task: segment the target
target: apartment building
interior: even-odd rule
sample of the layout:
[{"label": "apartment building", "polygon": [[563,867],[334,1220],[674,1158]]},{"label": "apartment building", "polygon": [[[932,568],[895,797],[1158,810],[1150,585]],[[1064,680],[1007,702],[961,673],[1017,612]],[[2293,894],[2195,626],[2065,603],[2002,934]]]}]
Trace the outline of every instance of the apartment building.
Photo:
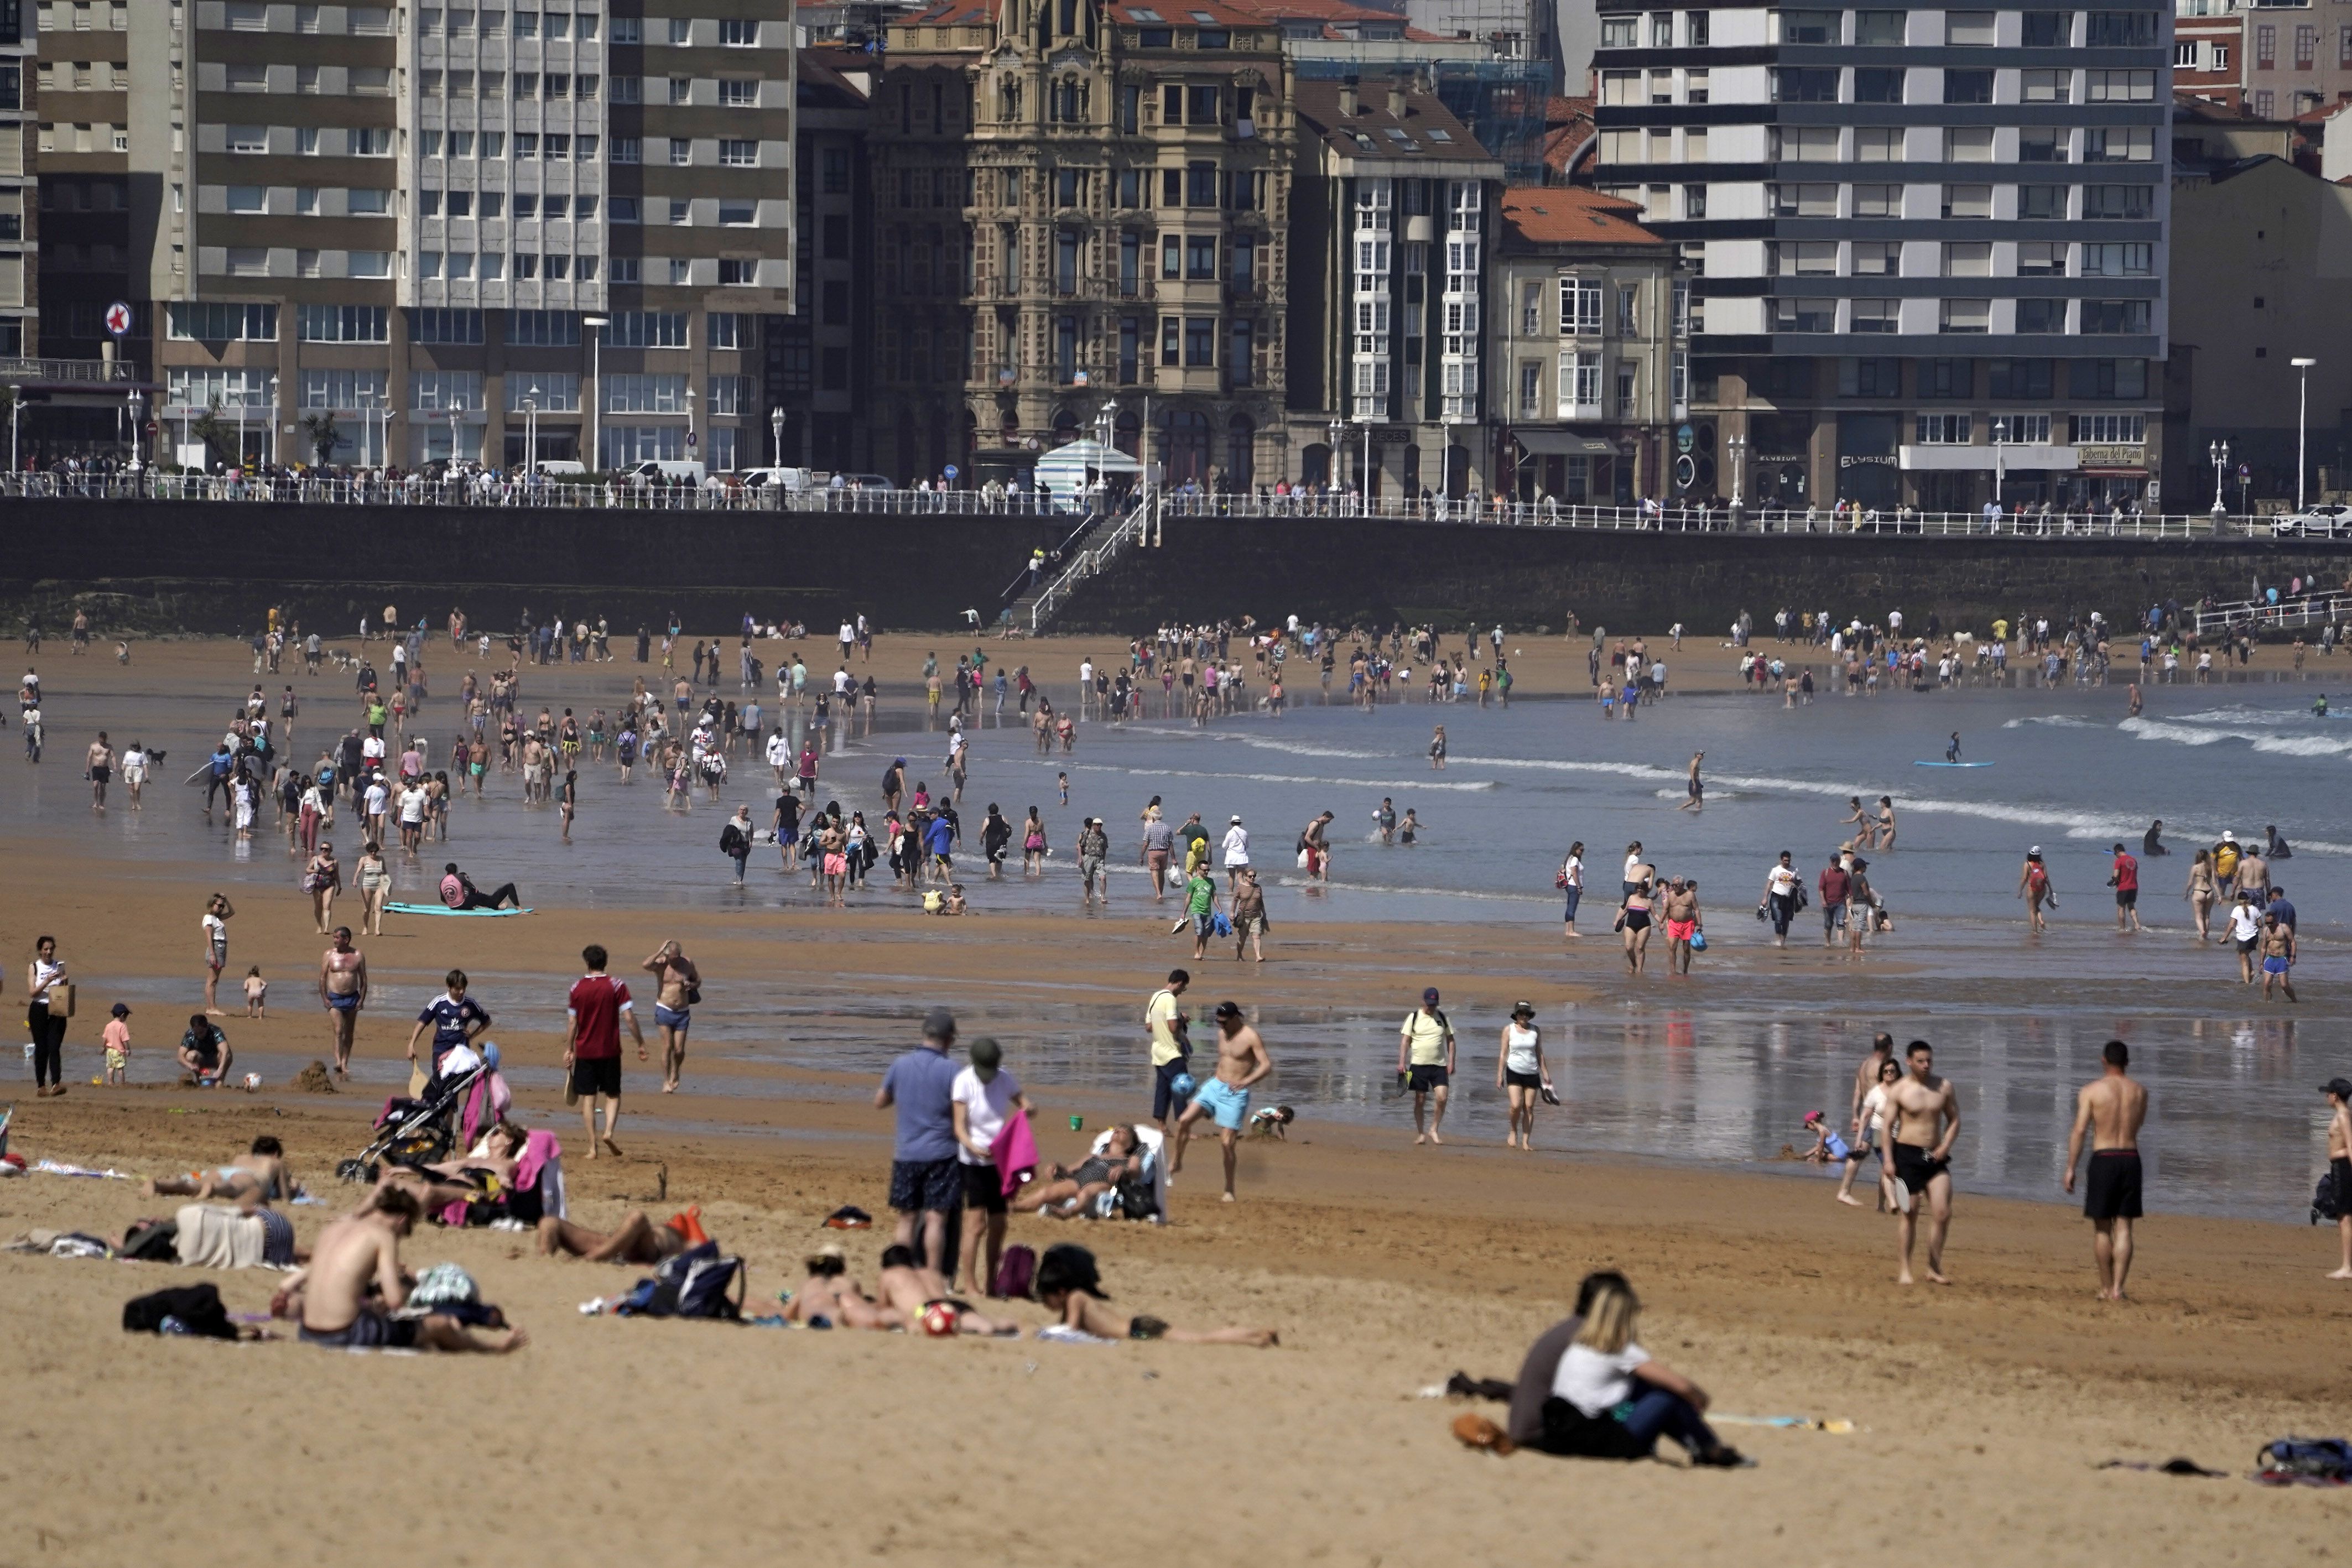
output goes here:
[{"label": "apartment building", "polygon": [[2171,11],[2147,4],[2109,9],[1603,11],[1597,184],[1641,204],[1646,225],[1680,246],[1693,276],[1691,410],[1735,461],[1731,483],[1751,502],[1971,509],[1992,498],[2098,506],[2158,498],[2168,224]]},{"label": "apartment building", "polygon": [[1678,435],[1687,411],[1687,282],[1678,270],[1674,246],[1639,224],[1634,204],[1580,187],[1507,188],[1501,195],[1494,269],[1493,358],[1499,384],[1494,408],[1496,487],[1524,502],[1549,497],[1564,504],[1624,504],[1668,491],[1713,493],[1718,455]]},{"label": "apartment building", "polygon": [[38,309],[38,208],[29,113],[35,107],[37,32],[22,0],[0,0],[0,360],[21,358],[37,351]]},{"label": "apartment building", "polygon": [[[2255,2],[2238,10],[2242,25],[2240,83],[2246,106],[2257,119],[2293,119],[2352,97],[2352,0],[2303,0],[2286,5]],[[2205,0],[2217,7],[2222,0]],[[2179,0],[2184,6],[2197,0]]]},{"label": "apartment building", "polygon": [[456,456],[498,464],[697,457],[719,469],[761,460],[769,403],[760,370],[761,321],[791,311],[793,260],[793,51],[790,26],[762,22],[744,0],[677,0],[675,16],[583,0],[518,0],[518,5],[338,6],[233,0],[42,0],[43,203],[54,242],[43,248],[58,306],[45,318],[43,349],[79,356],[100,347],[109,304],[128,302],[138,323],[125,357],[152,364],[163,454],[250,461],[416,464]]},{"label": "apartment building", "polygon": [[1292,152],[1291,73],[1276,22],[1216,0],[1156,5],[1073,0],[951,0],[892,26],[871,125],[878,308],[874,333],[877,465],[901,477],[1015,468],[1019,454],[1102,430],[1174,484],[1266,484],[1286,473],[1285,296]]},{"label": "apartment building", "polygon": [[872,186],[867,141],[876,61],[863,50],[818,44],[800,49],[796,170],[797,225],[796,276],[792,314],[769,318],[764,365],[776,462],[835,471],[871,472],[876,461],[870,423],[858,417],[869,383],[874,308]]},{"label": "apartment building", "polygon": [[1437,99],[1408,76],[1366,86],[1354,81],[1301,81],[1297,91],[1301,148],[1292,205],[1292,429],[1302,450],[1301,478],[1350,484],[1375,497],[1485,494],[1496,478],[1480,427],[1489,406],[1486,326],[1490,255],[1504,167]]},{"label": "apartment building", "polygon": [[2243,29],[2246,17],[2236,0],[2175,0],[2174,89],[2235,109],[2242,105]]}]

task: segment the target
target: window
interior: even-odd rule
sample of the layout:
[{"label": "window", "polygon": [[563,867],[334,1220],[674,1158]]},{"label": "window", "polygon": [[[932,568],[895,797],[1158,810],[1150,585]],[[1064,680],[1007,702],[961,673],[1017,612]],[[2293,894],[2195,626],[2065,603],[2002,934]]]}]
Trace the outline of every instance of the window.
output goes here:
[{"label": "window", "polygon": [[641,17],[616,16],[612,18],[610,42],[616,46],[636,46],[642,44],[642,24]]},{"label": "window", "polygon": [[1674,17],[1672,12],[1661,12],[1651,15],[1651,42],[1653,47],[1658,48],[1671,48],[1674,44]]},{"label": "window", "polygon": [[687,312],[615,311],[611,318],[612,323],[604,340],[607,346],[617,348],[687,348]]},{"label": "window", "polygon": [[[1706,68],[1691,68],[1685,71],[1685,101],[1690,104],[1705,104],[1710,99],[1710,73]],[[1449,133],[1440,128],[1433,128],[1428,134],[1433,141],[1443,141],[1449,139]],[[1695,19],[1703,18],[1704,14],[1695,14]]]},{"label": "window", "polygon": [[2018,188],[2017,215],[2020,220],[2063,221],[2068,217],[2069,188],[2062,185],[2022,185]]},{"label": "window", "polygon": [[[1891,334],[1899,331],[1899,302],[1892,299],[1874,299],[1854,298],[1850,305],[1850,331],[1863,334]],[[1870,395],[1858,393],[1847,395]]]},{"label": "window", "polygon": [[1982,334],[1990,331],[1990,299],[1946,299],[1940,302],[1939,331],[1948,334]]},{"label": "window", "polygon": [[227,150],[230,153],[251,155],[266,154],[268,151],[268,131],[266,127],[254,125],[231,125],[227,130],[226,138]]},{"label": "window", "polygon": [[2087,48],[2118,47],[2123,48],[2153,48],[2157,43],[2157,16],[2153,11],[2116,12],[2095,11],[2086,14],[2084,47]]},{"label": "window", "polygon": [[1686,46],[1695,48],[1707,47],[1709,40],[1709,14],[1704,11],[1693,11],[1686,14],[1685,24]]},{"label": "window", "polygon": [[669,138],[667,145],[667,162],[673,166],[689,166],[692,162],[692,141],[685,138]]},{"label": "window", "polygon": [[1899,273],[1900,246],[1897,242],[1877,241],[1854,241],[1851,248],[1851,273],[1854,276],[1893,276]]},{"label": "window", "polygon": [[1765,187],[1768,215],[1777,217],[1833,217],[1837,215],[1837,185],[1823,184],[1769,184]]},{"label": "window", "polygon": [[1703,184],[1692,183],[1682,186],[1683,209],[1682,215],[1685,220],[1700,220],[1706,216],[1707,210],[1706,204],[1707,187]]},{"label": "window", "polygon": [[1973,396],[1973,361],[1966,359],[1936,358],[1917,361],[1917,395],[1922,399],[1966,399]]},{"label": "window", "polygon": [[723,167],[757,167],[759,162],[759,144],[757,141],[740,139],[721,139],[718,147],[718,162]]},{"label": "window", "polygon": [[1861,103],[1902,103],[1905,99],[1906,71],[1898,68],[1857,68],[1854,73],[1854,101]]},{"label": "window", "polygon": [[2082,301],[2079,329],[2084,335],[2146,334],[2150,329],[2150,302],[2146,300],[2086,300]]},{"label": "window", "polygon": [[507,343],[511,346],[551,347],[577,347],[581,341],[580,318],[573,312],[554,310],[511,310],[507,313]]},{"label": "window", "polygon": [[484,341],[481,312],[474,309],[441,308],[415,308],[408,312],[411,341],[425,344],[478,345]]},{"label": "window", "polygon": [[759,262],[753,258],[720,258],[718,263],[718,281],[722,286],[753,287],[758,284]]},{"label": "window", "polygon": [[1947,185],[1942,188],[1941,215],[1946,218],[1989,218],[1991,214],[1991,187],[1988,185]]},{"label": "window", "polygon": [[1562,417],[1598,416],[1601,401],[1601,355],[1596,350],[1561,354],[1558,368],[1559,416]]},{"label": "window", "polygon": [[212,369],[170,370],[166,400],[172,405],[199,410],[215,402],[225,408],[266,408],[268,404],[267,383],[270,372],[266,370]]},{"label": "window", "polygon": [[1990,47],[1995,44],[1995,14],[1988,11],[1947,12],[1946,44],[1950,47]]},{"label": "window", "polygon": [[683,413],[688,412],[687,394],[689,378],[684,374],[606,373],[603,393],[604,412],[622,413]]},{"label": "window", "polygon": [[1837,162],[1840,157],[1841,131],[1835,127],[1792,127],[1772,129],[1773,157],[1776,162],[1807,161]]},{"label": "window", "polygon": [[2026,69],[2020,72],[2021,100],[2026,103],[2048,103],[2063,104],[2071,102],[2072,69]]},{"label": "window", "polygon": [[2054,390],[2054,361],[2044,358],[1989,361],[1989,395],[1994,399],[2025,399],[2052,397]]},{"label": "window", "polygon": [[2071,46],[2073,13],[2064,11],[2028,11],[2021,16],[2021,45],[2028,48],[2044,48],[2065,47]]},{"label": "window", "polygon": [[388,407],[387,372],[381,370],[307,370],[301,372],[297,402],[301,409],[358,412]]},{"label": "window", "polygon": [[612,78],[611,90],[611,101],[616,104],[632,105],[641,102],[642,79],[634,76],[616,76]]},{"label": "window", "polygon": [[611,161],[617,165],[635,165],[641,162],[641,140],[634,137],[614,137],[612,143]]},{"label": "window", "polygon": [[231,185],[226,188],[226,211],[233,214],[260,214],[266,211],[265,189],[257,185]]},{"label": "window", "polygon": [[1559,318],[1562,335],[1599,335],[1602,329],[1602,289],[1597,280],[1563,277],[1559,284]]},{"label": "window", "polygon": [[1942,247],[1941,277],[1989,277],[1991,273],[1991,245],[1988,242],[1967,242],[1963,243],[1946,243]]},{"label": "window", "polygon": [[756,108],[759,103],[760,82],[755,79],[721,79],[719,83],[719,101],[722,107]]},{"label": "window", "polygon": [[[1882,357],[1850,358],[1841,362],[1839,395],[1843,397],[1893,398],[1901,396],[1901,362],[1898,359]],[[1865,303],[1883,303],[1856,301],[1857,308]]]},{"label": "window", "polygon": [[1780,333],[1826,333],[1835,331],[1838,301],[1831,298],[1777,298],[1770,300],[1769,330]]},{"label": "window", "polygon": [[1601,47],[1606,49],[1636,47],[1639,44],[1639,17],[1632,16],[1602,16]]},{"label": "window", "polygon": [[2014,331],[2021,334],[2063,333],[2065,329],[2066,305],[2063,299],[2039,298],[2021,298],[2016,301]]},{"label": "window", "polygon": [[392,155],[394,132],[391,127],[355,128],[348,131],[348,150],[351,156],[373,156],[388,157]]},{"label": "window", "polygon": [[2019,162],[2029,163],[2063,163],[2068,162],[2070,131],[2063,128],[2021,128],[2019,133]]},{"label": "window", "polygon": [[1193,86],[1189,89],[1186,119],[1188,123],[1195,125],[1214,125],[1222,122],[1222,95],[1219,87],[1211,86]]},{"label": "window", "polygon": [[2084,202],[2082,216],[2086,221],[2140,221],[2149,219],[2153,214],[2153,187],[2139,185],[2087,185],[2083,188]]},{"label": "window", "polygon": [[722,18],[719,23],[719,42],[723,47],[757,47],[759,41],[760,23],[755,19]]},{"label": "window", "polygon": [[1944,74],[1944,103],[1960,105],[1989,104],[1993,101],[1994,71],[1989,70],[1967,70],[1947,69]]},{"label": "window", "polygon": [[556,101],[570,98],[572,79],[568,73],[548,72],[541,78],[541,96],[544,100]]},{"label": "window", "polygon": [[387,215],[392,212],[392,193],[389,189],[371,188],[352,188],[347,193],[347,213],[353,216]]},{"label": "window", "polygon": [[[2146,437],[2146,416],[2142,414],[2075,414],[2069,417],[2070,439],[2076,444],[2144,444]],[[2076,361],[2077,366],[2136,364],[2139,361]],[[2085,395],[2078,391],[2074,395]]]},{"label": "window", "polygon": [[1925,445],[1964,445],[1972,444],[1972,416],[1968,413],[1923,413],[1915,415],[1914,433],[1916,444]]},{"label": "window", "polygon": [[1777,68],[1772,76],[1772,100],[1776,102],[1818,102],[1833,103],[1838,101],[1840,70],[1835,68]]},{"label": "window", "polygon": [[[1771,14],[1771,42],[1782,45],[1837,45],[1842,42],[1843,13],[1835,10],[1784,10]],[[1671,37],[1662,41],[1653,40],[1660,47],[1671,47]],[[1669,14],[1661,14],[1661,19],[1670,21]]]},{"label": "window", "polygon": [[718,203],[719,223],[726,226],[751,226],[757,222],[757,204],[750,199],[721,198]]},{"label": "window", "polygon": [[2085,130],[2084,162],[2088,163],[2131,162],[2147,162],[2153,159],[2153,129],[2145,127],[2130,128],[2110,128],[2095,127]]},{"label": "window", "polygon": [[1993,131],[1989,127],[1949,128],[1945,133],[1944,160],[1948,162],[1990,162],[1992,159]]},{"label": "window", "polygon": [[2156,72],[2149,70],[2094,70],[2085,71],[2085,102],[2126,101],[2145,102],[2154,99]]},{"label": "window", "polygon": [[2021,277],[2058,277],[2065,274],[2066,246],[2063,242],[2027,241],[2018,243],[2016,275]]},{"label": "window", "polygon": [[1906,41],[1906,13],[1899,11],[1860,11],[1855,14],[1854,43],[1857,47],[1901,47]]},{"label": "window", "polygon": [[1902,186],[1890,184],[1857,184],[1853,187],[1853,215],[1857,217],[1900,217],[1902,210]]},{"label": "window", "polygon": [[182,302],[171,302],[166,305],[168,336],[174,340],[205,341],[274,341],[278,335],[276,305]]},{"label": "window", "polygon": [[2152,272],[2152,246],[2144,244],[2084,244],[2081,249],[2080,277],[2147,277]]},{"label": "window", "polygon": [[1840,246],[1834,241],[1817,242],[1767,242],[1768,272],[1776,276],[1835,276]]},{"label": "window", "polygon": [[593,41],[598,37],[601,18],[595,12],[584,12],[577,15],[575,19],[577,35],[583,41]]},{"label": "window", "polygon": [[479,413],[484,409],[483,379],[481,371],[425,370],[410,372],[411,407],[415,413]]}]

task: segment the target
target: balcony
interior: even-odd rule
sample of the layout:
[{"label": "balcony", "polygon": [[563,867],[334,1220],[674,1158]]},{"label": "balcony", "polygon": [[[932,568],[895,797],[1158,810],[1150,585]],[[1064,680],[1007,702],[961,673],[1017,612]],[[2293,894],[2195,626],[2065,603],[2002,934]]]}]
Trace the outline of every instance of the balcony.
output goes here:
[{"label": "balcony", "polygon": [[110,384],[127,387],[149,384],[135,363],[125,360],[93,361],[16,358],[0,358],[0,383],[20,385],[93,386]]}]

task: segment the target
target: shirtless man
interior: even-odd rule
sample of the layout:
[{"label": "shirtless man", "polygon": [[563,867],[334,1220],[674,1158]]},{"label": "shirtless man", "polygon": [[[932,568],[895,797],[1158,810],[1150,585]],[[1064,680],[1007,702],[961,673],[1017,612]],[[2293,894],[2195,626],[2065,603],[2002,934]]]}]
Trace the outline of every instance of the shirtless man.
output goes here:
[{"label": "shirtless man", "polygon": [[[1704,750],[1694,752],[1686,769],[1686,800],[1677,810],[1703,810],[1704,784],[1701,775],[1701,765],[1704,756]],[[1633,704],[1629,702],[1629,717]]]},{"label": "shirtless man", "polygon": [[2078,1093],[2076,1116],[2070,1133],[2063,1190],[2072,1194],[2085,1131],[2093,1136],[2084,1213],[2095,1225],[2095,1256],[2101,1300],[2122,1301],[2133,1255],[2133,1224],[2142,1214],[2142,1166],[2136,1142],[2148,1105],[2146,1089],[2127,1075],[2128,1048],[2121,1040],[2110,1040],[2103,1049],[2103,1077],[2082,1087]]},{"label": "shirtless man", "polygon": [[153,1178],[143,1184],[148,1196],[188,1196],[197,1200],[227,1199],[248,1213],[260,1205],[290,1197],[295,1186],[284,1161],[282,1145],[278,1138],[266,1134],[254,1138],[248,1153],[233,1165],[187,1173],[186,1176]]},{"label": "shirtless man", "polygon": [[1698,931],[1702,917],[1696,883],[1677,875],[1671,879],[1663,904],[1669,946],[1669,973],[1688,976],[1694,938]]},{"label": "shirtless man", "polygon": [[2336,1280],[2352,1280],[2352,1080],[2338,1076],[2321,1087],[2329,1103],[2330,1115],[2326,1136],[2327,1155],[2337,1195],[2340,1267],[2326,1277]]},{"label": "shirtless man", "polygon": [[[299,1336],[303,1342],[332,1348],[423,1348],[454,1352],[509,1353],[530,1343],[522,1329],[475,1333],[446,1315],[432,1314],[412,1321],[390,1316],[406,1301],[409,1282],[399,1265],[399,1241],[414,1229],[420,1211],[415,1194],[398,1186],[380,1186],[362,1209],[330,1223],[320,1234],[300,1295]],[[376,1301],[364,1299],[372,1281],[381,1293]]]},{"label": "shirtless man", "polygon": [[102,812],[106,808],[106,795],[109,782],[111,779],[115,758],[106,732],[101,731],[88,750],[86,770],[92,790],[92,808]]},{"label": "shirtless man", "polygon": [[1950,1152],[1961,1124],[1955,1085],[1932,1071],[1932,1047],[1925,1040],[1914,1040],[1907,1049],[1909,1073],[1887,1087],[1891,1110],[1881,1149],[1895,1181],[1898,1197],[1899,1285],[1914,1285],[1911,1265],[1919,1202],[1924,1193],[1929,1210],[1927,1276],[1932,1283],[1949,1285],[1940,1267],[1950,1216],[1952,1185],[1948,1166]]},{"label": "shirtless man", "polygon": [[657,993],[655,1015],[663,1047],[663,1092],[675,1092],[679,1085],[690,1021],[689,992],[699,988],[699,971],[674,938],[644,962],[641,967],[656,977]]},{"label": "shirtless man", "polygon": [[1302,831],[1302,841],[1308,857],[1306,870],[1310,880],[1328,883],[1330,846],[1328,835],[1328,827],[1335,819],[1332,811],[1325,810],[1307,824]]},{"label": "shirtless man", "polygon": [[1222,1149],[1224,1181],[1223,1202],[1235,1202],[1234,1182],[1238,1138],[1248,1123],[1250,1089],[1273,1072],[1270,1058],[1257,1031],[1244,1019],[1240,1006],[1230,1000],[1221,1002],[1216,1009],[1218,1061],[1213,1077],[1198,1083],[1193,1098],[1177,1122],[1170,1175],[1180,1173],[1184,1152],[1195,1122],[1213,1115]]},{"label": "shirtless man", "polygon": [[369,986],[365,957],[352,947],[351,928],[339,925],[332,934],[332,946],[322,956],[319,973],[319,990],[323,1005],[329,1009],[334,1035],[334,1071],[338,1076],[349,1078],[348,1063],[352,1051],[357,1014],[364,1006]]},{"label": "shirtless man", "polygon": [[551,1216],[542,1217],[538,1228],[539,1250],[542,1255],[578,1257],[590,1261],[643,1265],[657,1263],[682,1251],[688,1242],[684,1233],[670,1224],[655,1225],[642,1210],[632,1210],[614,1232],[602,1234],[574,1222]]},{"label": "shirtless man", "polygon": [[895,1244],[883,1251],[878,1283],[885,1302],[898,1313],[905,1325],[912,1329],[933,1303],[947,1302],[953,1308],[958,1333],[1011,1337],[1019,1334],[1019,1325],[990,1319],[971,1308],[951,1301],[946,1281],[936,1270],[918,1265],[911,1249]]}]

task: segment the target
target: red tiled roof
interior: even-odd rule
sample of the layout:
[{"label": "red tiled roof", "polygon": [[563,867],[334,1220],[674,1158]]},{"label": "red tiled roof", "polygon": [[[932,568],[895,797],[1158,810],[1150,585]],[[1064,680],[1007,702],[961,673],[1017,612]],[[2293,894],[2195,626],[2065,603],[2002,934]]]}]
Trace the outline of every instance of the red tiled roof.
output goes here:
[{"label": "red tiled roof", "polygon": [[1535,244],[1600,243],[1624,246],[1664,246],[1667,242],[1638,223],[1639,208],[1633,204],[1585,187],[1507,187],[1501,196],[1501,214],[1505,224],[1519,239]]}]

